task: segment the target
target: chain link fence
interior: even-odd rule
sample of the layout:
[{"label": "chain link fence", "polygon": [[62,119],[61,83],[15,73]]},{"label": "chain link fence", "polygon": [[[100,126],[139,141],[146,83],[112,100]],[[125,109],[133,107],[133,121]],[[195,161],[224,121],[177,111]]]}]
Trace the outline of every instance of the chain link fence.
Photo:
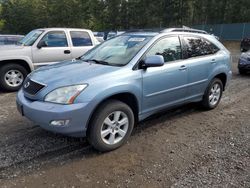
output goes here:
[{"label": "chain link fence", "polygon": [[222,40],[230,40],[237,41],[241,40],[245,37],[250,37],[250,23],[238,23],[236,24],[223,24],[205,25],[197,25],[192,27],[194,28],[204,30],[217,36]]}]

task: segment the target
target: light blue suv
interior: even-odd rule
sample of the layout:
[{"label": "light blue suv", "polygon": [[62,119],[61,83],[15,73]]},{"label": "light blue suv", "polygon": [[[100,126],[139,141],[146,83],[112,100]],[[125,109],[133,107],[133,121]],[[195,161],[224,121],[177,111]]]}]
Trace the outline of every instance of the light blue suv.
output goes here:
[{"label": "light blue suv", "polygon": [[207,109],[214,109],[219,103],[223,92],[231,77],[231,59],[229,51],[213,36],[202,31],[189,29],[167,29],[159,32],[151,31],[131,31],[111,39],[95,47],[80,58],[37,69],[28,76],[17,96],[17,106],[20,113],[49,131],[77,137],[87,137],[89,141],[98,151],[109,151],[117,148],[127,141],[136,123],[162,110],[193,102],[200,102]]}]

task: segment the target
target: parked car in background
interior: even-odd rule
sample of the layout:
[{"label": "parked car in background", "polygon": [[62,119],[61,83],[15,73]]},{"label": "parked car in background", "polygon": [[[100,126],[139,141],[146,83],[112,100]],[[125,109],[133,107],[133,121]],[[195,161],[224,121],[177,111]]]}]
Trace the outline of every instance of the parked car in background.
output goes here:
[{"label": "parked car in background", "polygon": [[25,36],[21,35],[0,35],[0,46],[7,45],[14,45],[18,44],[18,42]]},{"label": "parked car in background", "polygon": [[114,37],[118,35],[120,35],[126,32],[124,31],[107,31],[109,32],[105,32],[104,39],[105,40],[107,40]]},{"label": "parked car in background", "polygon": [[46,28],[44,29],[37,29],[32,31],[28,34],[20,41],[18,46],[8,46],[4,48],[0,48],[0,87],[5,90],[10,91],[14,91],[18,90],[21,86],[26,76],[37,67],[52,64],[60,62],[58,61],[68,60],[82,56],[85,53],[99,43],[96,39],[93,34],[90,30],[82,29],[56,28]]},{"label": "parked car in background", "polygon": [[102,37],[94,37],[98,40],[97,41],[101,43],[105,41],[104,40]]},{"label": "parked car in background", "polygon": [[68,61],[55,65],[43,67],[31,73],[26,79],[23,86],[17,95],[17,107],[20,113],[45,129],[50,131],[72,136],[83,137],[87,136],[88,140],[97,150],[104,151],[114,150],[126,142],[131,133],[136,122],[140,121],[162,110],[191,102],[200,102],[207,109],[213,109],[217,107],[224,91],[232,76],[230,52],[213,36],[196,30],[188,29],[167,29],[160,32],[129,32],[108,40],[97,46],[75,61]]},{"label": "parked car in background", "polygon": [[93,32],[93,33],[95,37],[100,43],[104,42],[104,32]]},{"label": "parked car in background", "polygon": [[241,52],[245,52],[249,50],[250,48],[250,37],[245,37],[241,42],[241,47],[240,45],[241,51]]},{"label": "parked car in background", "polygon": [[245,73],[250,72],[250,51],[248,52],[242,53],[239,60],[238,65],[238,69],[240,74],[247,74]]}]

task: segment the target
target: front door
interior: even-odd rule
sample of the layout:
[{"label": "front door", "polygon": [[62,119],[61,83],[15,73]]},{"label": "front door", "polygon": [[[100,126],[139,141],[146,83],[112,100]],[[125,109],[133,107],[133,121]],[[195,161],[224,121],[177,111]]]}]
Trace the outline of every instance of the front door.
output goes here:
[{"label": "front door", "polygon": [[64,31],[48,31],[41,40],[42,41],[47,45],[39,49],[36,45],[32,47],[33,55],[33,61],[36,67],[37,66],[44,65],[54,63],[65,60],[69,60],[72,59],[71,50],[69,46],[68,41],[66,35]]},{"label": "front door", "polygon": [[182,59],[182,50],[180,41],[178,36],[172,36],[165,38],[161,39],[155,43],[151,49],[147,52],[144,58],[153,55],[162,55],[165,61],[165,65],[161,67],[149,68],[143,71],[143,105],[144,113],[149,113],[152,111],[156,110],[177,104],[179,104],[183,102],[186,96],[187,90],[187,79],[188,71],[184,61]]}]

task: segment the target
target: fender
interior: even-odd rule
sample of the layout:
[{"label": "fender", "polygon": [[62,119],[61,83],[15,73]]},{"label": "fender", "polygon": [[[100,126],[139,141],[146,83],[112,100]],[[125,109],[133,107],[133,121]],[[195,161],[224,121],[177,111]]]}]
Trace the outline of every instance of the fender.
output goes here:
[{"label": "fender", "polygon": [[112,87],[112,86],[100,92],[98,92],[98,94],[94,96],[93,97],[90,101],[92,101],[90,105],[91,105],[91,108],[95,108],[101,103],[107,99],[115,95],[120,94],[127,93],[131,94],[136,97],[138,107],[138,111],[140,114],[141,108],[141,98],[142,92],[139,87],[135,86],[137,85],[124,84],[126,85],[121,85]]},{"label": "fender", "polygon": [[212,74],[209,75],[208,80],[208,84],[210,83],[213,78],[220,74],[225,74],[226,76],[226,83],[228,82],[228,78],[230,78],[229,71],[230,73],[230,70],[228,66],[224,64],[220,64],[218,65],[213,69]]},{"label": "fender", "polygon": [[34,66],[31,59],[27,56],[3,56],[5,57],[0,57],[0,65],[1,67],[1,62],[6,61],[12,61],[14,62],[16,60],[21,60],[26,62],[32,72],[34,70]]},{"label": "fender", "polygon": [[87,126],[93,114],[99,105],[104,101],[109,98],[118,94],[128,93],[134,95],[136,99],[138,107],[138,117],[140,117],[141,107],[141,98],[142,92],[139,88],[134,85],[119,85],[121,86],[113,87],[112,87],[106,90],[104,90],[94,97],[91,103],[88,105],[91,110],[91,115],[90,113],[89,118],[87,121]]}]

